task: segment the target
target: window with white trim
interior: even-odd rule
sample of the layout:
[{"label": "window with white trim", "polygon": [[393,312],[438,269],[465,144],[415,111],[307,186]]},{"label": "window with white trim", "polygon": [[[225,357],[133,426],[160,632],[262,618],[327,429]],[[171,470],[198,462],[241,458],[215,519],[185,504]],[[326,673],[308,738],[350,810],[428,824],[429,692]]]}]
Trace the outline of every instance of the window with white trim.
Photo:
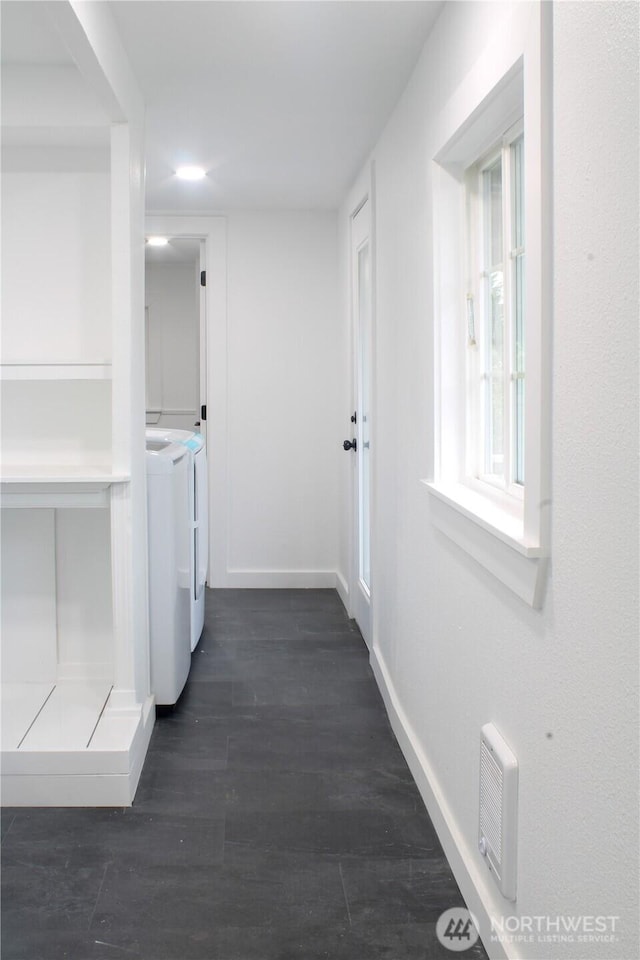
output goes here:
[{"label": "window with white trim", "polygon": [[[430,517],[440,530],[534,608],[542,603],[549,546],[550,461],[549,412],[549,332],[551,297],[551,221],[549,69],[547,13],[543,6],[531,11],[532,29],[527,31],[523,55],[483,93],[470,75],[442,115],[443,145],[432,158],[434,285],[434,475],[423,481],[431,496]],[[474,105],[466,115],[456,109],[464,101]],[[487,55],[486,76],[497,76]]]},{"label": "window with white trim", "polygon": [[525,373],[524,300],[525,267],[524,226],[524,150],[523,121],[518,121],[465,175],[467,223],[467,276],[466,280],[467,350],[466,472],[469,479],[483,482],[521,500],[525,481],[524,428]]}]

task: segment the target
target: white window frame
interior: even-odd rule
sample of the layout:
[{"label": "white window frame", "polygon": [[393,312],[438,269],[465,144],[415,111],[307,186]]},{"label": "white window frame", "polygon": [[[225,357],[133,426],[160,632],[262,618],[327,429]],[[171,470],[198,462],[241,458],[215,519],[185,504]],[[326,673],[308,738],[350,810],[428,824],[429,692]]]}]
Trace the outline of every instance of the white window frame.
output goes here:
[{"label": "white window frame", "polygon": [[[433,198],[435,410],[433,475],[422,481],[430,494],[431,522],[533,608],[542,606],[549,548],[550,478],[550,372],[549,331],[551,312],[551,25],[548,4],[533,5],[519,56],[502,66],[494,48],[479,62],[443,112],[440,128],[444,134],[432,165]],[[525,484],[521,492],[502,489],[480,478],[470,464],[478,458],[469,453],[469,380],[467,334],[467,171],[484,158],[521,119],[524,133],[526,285],[524,310],[526,371],[525,412]],[[471,110],[460,112],[463,103],[474,105]]]},{"label": "white window frame", "polygon": [[[466,215],[467,307],[467,405],[465,431],[466,441],[466,483],[479,492],[502,500],[504,510],[514,514],[521,513],[525,486],[517,480],[514,465],[516,458],[516,418],[514,414],[516,382],[524,379],[524,371],[517,371],[514,353],[516,336],[515,283],[516,255],[524,255],[525,245],[516,248],[513,239],[513,212],[515,185],[511,168],[512,146],[524,135],[524,123],[521,117],[489,151],[465,172]],[[502,182],[502,208],[501,212],[503,257],[502,261],[504,313],[503,376],[503,426],[504,476],[488,473],[485,466],[488,440],[486,399],[488,318],[485,284],[489,264],[486,259],[487,235],[485,188],[484,175],[501,160]]]}]

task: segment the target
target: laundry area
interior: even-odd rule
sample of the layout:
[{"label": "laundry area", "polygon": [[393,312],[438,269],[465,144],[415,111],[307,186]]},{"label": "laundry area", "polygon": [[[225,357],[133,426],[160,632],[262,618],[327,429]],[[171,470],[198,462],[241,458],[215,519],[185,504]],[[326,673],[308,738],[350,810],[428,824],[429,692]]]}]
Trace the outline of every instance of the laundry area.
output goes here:
[{"label": "laundry area", "polygon": [[[626,960],[638,957],[638,483],[638,3],[382,0],[6,0],[0,4],[2,195],[2,328],[0,363],[0,769],[3,960],[434,960],[458,952],[472,960]],[[568,922],[573,940],[552,926]]]}]

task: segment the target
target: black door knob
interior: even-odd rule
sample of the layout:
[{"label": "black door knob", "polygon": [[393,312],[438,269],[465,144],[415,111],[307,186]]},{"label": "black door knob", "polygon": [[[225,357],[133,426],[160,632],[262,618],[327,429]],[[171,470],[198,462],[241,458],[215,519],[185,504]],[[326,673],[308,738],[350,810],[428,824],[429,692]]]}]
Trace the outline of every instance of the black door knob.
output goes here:
[{"label": "black door knob", "polygon": [[343,443],[343,449],[346,451],[353,449],[355,452],[357,448],[356,438],[350,441],[346,439]]}]

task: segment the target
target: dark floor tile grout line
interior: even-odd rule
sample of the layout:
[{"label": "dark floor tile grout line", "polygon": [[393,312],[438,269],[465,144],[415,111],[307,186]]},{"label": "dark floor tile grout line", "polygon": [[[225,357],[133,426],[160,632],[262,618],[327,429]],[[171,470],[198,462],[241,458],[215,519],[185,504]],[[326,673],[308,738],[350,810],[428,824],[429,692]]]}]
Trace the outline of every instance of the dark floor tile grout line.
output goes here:
[{"label": "dark floor tile grout line", "polygon": [[16,814],[13,814],[10,822],[2,838],[2,843],[1,841],[0,847],[4,843],[16,819]]},{"label": "dark floor tile grout line", "polygon": [[95,901],[87,927],[87,931],[90,931],[97,907],[99,900],[110,864],[108,861],[105,865],[99,888],[97,893]]},{"label": "dark floor tile grout line", "polygon": [[352,920],[346,889],[342,867],[342,863],[340,861],[338,864],[339,872],[341,880],[342,887],[347,913],[350,928],[352,925]]}]

